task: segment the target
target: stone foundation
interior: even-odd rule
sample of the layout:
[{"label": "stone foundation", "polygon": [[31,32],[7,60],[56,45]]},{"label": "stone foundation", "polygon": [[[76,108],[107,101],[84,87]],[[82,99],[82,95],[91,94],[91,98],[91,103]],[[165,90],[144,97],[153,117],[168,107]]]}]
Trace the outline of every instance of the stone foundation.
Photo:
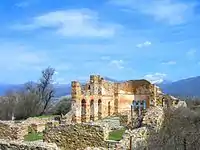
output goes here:
[{"label": "stone foundation", "polygon": [[96,125],[80,124],[77,124],[73,125],[61,125],[57,127],[53,127],[48,129],[44,132],[44,140],[45,142],[56,143],[59,147],[64,149],[67,150],[78,150],[76,149],[82,150],[87,148],[88,147],[107,147],[107,145],[105,141],[104,141],[108,136],[109,133],[107,132],[106,127],[104,128]]}]

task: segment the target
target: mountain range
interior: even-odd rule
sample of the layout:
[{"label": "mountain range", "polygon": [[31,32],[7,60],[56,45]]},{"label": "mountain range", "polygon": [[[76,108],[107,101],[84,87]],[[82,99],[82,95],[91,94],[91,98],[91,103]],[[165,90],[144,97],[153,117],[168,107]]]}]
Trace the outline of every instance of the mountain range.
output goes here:
[{"label": "mountain range", "polygon": [[195,76],[197,77],[193,77],[185,79],[179,80],[174,82],[162,83],[158,85],[164,92],[165,93],[175,96],[191,96],[200,97],[200,76]]},{"label": "mountain range", "polygon": [[[165,81],[165,80],[161,83],[157,84],[162,90],[164,93],[169,94],[175,96],[193,96],[200,97],[200,76],[196,76],[198,77],[194,77],[180,80],[173,82],[169,81]],[[69,95],[70,95],[71,91],[71,85],[70,83],[68,84],[61,84],[55,85],[55,89],[56,93],[55,96],[58,97]],[[9,90],[17,90],[23,87],[23,84],[0,84],[0,95],[3,96]],[[105,81],[106,80],[114,82],[122,82],[124,81],[120,81],[107,77],[105,77]]]}]

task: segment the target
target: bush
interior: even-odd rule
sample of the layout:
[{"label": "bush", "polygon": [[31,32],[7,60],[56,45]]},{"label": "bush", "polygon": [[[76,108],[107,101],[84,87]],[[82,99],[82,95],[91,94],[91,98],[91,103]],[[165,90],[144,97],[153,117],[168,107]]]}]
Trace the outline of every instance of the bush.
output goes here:
[{"label": "bush", "polygon": [[164,113],[165,114],[162,129],[158,132],[152,131],[150,135],[151,135],[148,142],[152,145],[157,146],[155,145],[160,145],[167,146],[164,148],[173,144],[173,146],[179,146],[183,144],[184,139],[186,139],[188,149],[192,149],[196,147],[200,144],[200,129],[199,131],[200,125],[200,114],[188,108],[185,108],[181,107],[176,109],[170,108],[166,109]]}]

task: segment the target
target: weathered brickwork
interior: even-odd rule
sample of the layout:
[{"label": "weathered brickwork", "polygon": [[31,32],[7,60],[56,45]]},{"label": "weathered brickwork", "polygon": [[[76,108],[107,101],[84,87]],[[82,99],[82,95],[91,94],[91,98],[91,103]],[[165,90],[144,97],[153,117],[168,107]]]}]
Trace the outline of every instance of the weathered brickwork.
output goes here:
[{"label": "weathered brickwork", "polygon": [[78,81],[72,81],[72,90],[71,94],[73,103],[72,102],[72,106],[73,114],[72,121],[76,123],[93,121],[104,118],[111,115],[125,112],[126,111],[130,111],[133,100],[145,100],[148,108],[151,105],[155,106],[157,102],[156,98],[159,96],[157,96],[158,88],[146,80],[131,80],[124,82],[117,83],[104,80],[100,75],[91,75],[89,82],[82,86]]}]

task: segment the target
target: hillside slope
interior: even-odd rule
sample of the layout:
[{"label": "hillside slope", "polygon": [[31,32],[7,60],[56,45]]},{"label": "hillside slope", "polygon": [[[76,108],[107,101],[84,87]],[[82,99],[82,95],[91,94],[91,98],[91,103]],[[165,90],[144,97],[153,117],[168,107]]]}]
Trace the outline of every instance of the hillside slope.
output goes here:
[{"label": "hillside slope", "polygon": [[194,77],[185,79],[170,83],[162,84],[159,85],[164,92],[168,94],[170,94],[176,96],[198,96],[199,98],[200,94],[200,76],[196,76],[198,77]]}]

